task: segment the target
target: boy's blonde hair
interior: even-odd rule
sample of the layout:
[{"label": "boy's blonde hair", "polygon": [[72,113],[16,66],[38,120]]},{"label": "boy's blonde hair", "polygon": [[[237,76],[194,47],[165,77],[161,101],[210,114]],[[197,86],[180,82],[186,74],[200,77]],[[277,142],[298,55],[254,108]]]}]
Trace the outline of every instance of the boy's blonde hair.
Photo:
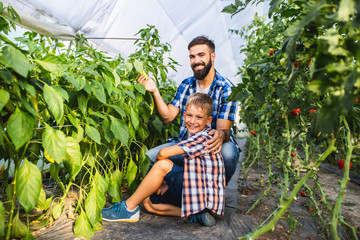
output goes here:
[{"label": "boy's blonde hair", "polygon": [[213,101],[211,97],[208,94],[204,93],[195,93],[189,97],[187,101],[187,103],[185,109],[192,105],[196,107],[198,107],[206,111],[207,116],[212,116],[213,106]]}]

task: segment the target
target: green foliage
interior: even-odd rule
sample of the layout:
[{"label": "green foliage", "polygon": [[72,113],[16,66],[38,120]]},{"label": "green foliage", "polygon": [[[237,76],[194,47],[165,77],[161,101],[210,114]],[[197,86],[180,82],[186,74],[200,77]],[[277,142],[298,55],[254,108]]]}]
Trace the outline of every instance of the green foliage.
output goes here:
[{"label": "green foliage", "polygon": [[77,217],[74,228],[74,232],[75,236],[82,237],[86,239],[91,239],[94,235],[94,230],[88,218],[86,213],[83,211],[81,211],[80,215]]},{"label": "green foliage", "polygon": [[3,237],[1,238],[5,237],[5,210],[4,206],[2,202],[0,202],[0,237]]},{"label": "green foliage", "polygon": [[20,220],[19,216],[19,212],[17,212],[14,218],[13,217],[11,232],[11,237],[14,238],[24,238],[28,231],[27,226]]},{"label": "green foliage", "polygon": [[[137,77],[144,72],[155,79],[166,102],[170,101],[177,90],[172,81],[167,78],[168,69],[175,69],[177,62],[168,57],[171,48],[169,44],[161,42],[157,29],[153,26],[140,30],[137,35],[143,39],[135,41],[138,48],[127,60],[121,57],[111,58],[105,53],[98,51],[88,44],[84,36],[77,36],[76,42],[71,42],[66,46],[57,40],[31,32],[27,32],[13,42],[6,38],[5,34],[15,27],[14,19],[18,16],[11,7],[4,9],[0,3],[0,153],[6,165],[15,164],[15,178],[9,177],[10,167],[0,170],[3,177],[0,182],[4,194],[6,214],[0,209],[0,221],[5,225],[0,225],[0,236],[6,234],[7,239],[11,237],[32,239],[33,237],[19,216],[19,212],[15,213],[15,203],[17,199],[27,214],[34,209],[41,211],[41,226],[51,225],[63,212],[65,200],[74,186],[79,187],[79,194],[74,204],[79,215],[74,226],[74,232],[77,237],[92,238],[95,229],[101,229],[101,209],[105,206],[107,194],[111,201],[121,201],[123,189],[135,189],[148,170],[150,161],[145,152],[151,148],[178,134],[179,119],[168,125],[159,124],[151,94],[147,92],[142,84],[137,83]],[[50,164],[49,170],[51,177],[59,186],[61,190],[48,199],[42,186],[41,172],[35,164],[40,160]],[[6,9],[8,14],[3,14]]]},{"label": "green foliage", "polygon": [[[230,99],[241,101],[240,118],[255,135],[249,137],[248,148],[250,164],[248,169],[257,161],[265,161],[259,156],[264,155],[269,165],[268,183],[274,183],[278,180],[272,172],[274,166],[281,168],[282,192],[279,198],[279,206],[288,200],[287,193],[291,187],[300,182],[299,169],[312,170],[310,162],[325,152],[326,148],[335,142],[336,152],[328,157],[327,162],[335,163],[340,159],[346,159],[343,176],[348,176],[350,159],[352,159],[352,171],[359,175],[360,170],[359,166],[358,149],[354,147],[354,155],[352,145],[357,146],[359,139],[360,80],[359,76],[360,2],[353,0],[310,0],[284,1],[270,0],[269,19],[261,18],[256,15],[250,26],[230,31],[244,37],[248,42],[241,50],[246,56],[243,67],[238,69],[243,81],[233,89]],[[250,3],[255,4],[263,1],[256,0],[243,3],[236,1],[223,11],[235,14]],[[338,237],[336,231],[339,209],[339,205],[327,205],[333,220],[333,239]],[[309,190],[311,204],[319,204],[314,199],[317,192],[322,192],[320,184],[316,188]],[[316,208],[322,227],[327,223],[321,217],[321,211]],[[348,179],[343,178],[344,189]],[[342,198],[343,194],[340,190],[338,200]]]},{"label": "green foliage", "polygon": [[39,198],[41,187],[42,181],[42,177],[40,171],[37,166],[31,163],[26,159],[25,160],[23,166],[19,168],[19,169],[16,173],[15,180],[16,178],[16,192],[19,203],[22,205],[27,213],[34,208]]}]

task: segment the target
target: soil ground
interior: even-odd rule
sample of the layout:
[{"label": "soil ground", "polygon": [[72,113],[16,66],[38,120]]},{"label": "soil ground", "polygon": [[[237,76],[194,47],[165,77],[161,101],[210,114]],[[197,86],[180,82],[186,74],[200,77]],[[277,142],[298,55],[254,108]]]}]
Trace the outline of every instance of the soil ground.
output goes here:
[{"label": "soil ground", "polygon": [[[217,218],[217,224],[210,228],[201,226],[197,224],[194,225],[186,222],[177,217],[169,217],[159,216],[147,213],[141,205],[140,221],[136,223],[108,222],[103,222],[103,230],[95,232],[93,239],[177,239],[236,239],[254,231],[260,224],[264,223],[277,207],[278,202],[276,196],[279,192],[275,187],[273,192],[266,197],[248,214],[245,213],[257,199],[261,196],[265,189],[262,175],[266,175],[266,170],[259,166],[253,167],[249,172],[246,178],[241,174],[241,165],[239,164],[237,170],[226,189],[226,202],[225,215]],[[289,210],[276,225],[274,230],[265,234],[257,239],[313,239],[329,239],[321,230],[312,216],[313,213],[309,211],[309,199],[299,196],[290,206]],[[351,181],[347,184],[346,191],[341,210],[345,220],[350,224],[357,227],[357,234],[360,235],[360,185]],[[77,239],[73,234],[72,230],[74,221],[67,218],[64,213],[55,223],[52,227],[39,232],[35,235],[36,239]],[[319,172],[319,179],[323,187],[325,193],[330,201],[334,201],[338,194],[338,190],[339,186],[338,182],[341,178],[338,171],[335,170],[330,167],[321,168]],[[295,230],[290,232],[288,223],[285,219],[290,215],[296,220],[296,226]],[[352,239],[344,227],[342,227],[342,239]],[[243,150],[245,145],[245,140],[238,140]],[[241,154],[239,162],[245,158],[245,150]]]}]

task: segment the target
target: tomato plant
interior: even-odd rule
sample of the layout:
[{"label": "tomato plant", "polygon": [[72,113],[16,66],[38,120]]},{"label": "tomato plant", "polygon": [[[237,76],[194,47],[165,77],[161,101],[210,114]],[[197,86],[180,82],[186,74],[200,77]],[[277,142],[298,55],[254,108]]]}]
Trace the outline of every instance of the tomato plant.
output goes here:
[{"label": "tomato plant", "polygon": [[[324,160],[335,165],[340,156],[344,156],[343,176],[339,193],[336,202],[331,205],[324,196],[321,201],[329,210],[329,228],[325,234],[334,239],[338,238],[337,224],[341,224],[347,228],[356,239],[355,227],[349,225],[340,217],[341,203],[346,185],[349,180],[350,160],[353,155],[357,156],[358,152],[360,109],[356,101],[359,95],[360,89],[358,74],[360,51],[359,34],[360,18],[360,2],[355,0],[343,1],[337,0],[311,1],[300,0],[296,1],[270,1],[269,20],[255,15],[253,22],[247,27],[231,30],[233,34],[238,34],[247,40],[247,45],[240,50],[247,56],[239,72],[243,81],[235,87],[230,98],[241,102],[240,118],[249,128],[257,132],[257,138],[248,138],[248,159],[243,162],[245,174],[256,161],[265,161],[259,156],[266,156],[269,171],[268,182],[275,182],[274,166],[281,169],[282,179],[282,192],[278,199],[280,208],[275,212],[270,222],[240,239],[255,238],[270,230],[289,206],[301,188],[305,188],[309,203],[318,204],[314,197],[317,192],[323,192],[317,181],[317,169]],[[263,2],[259,0],[247,0],[233,2],[222,11],[232,14],[236,14],[244,9],[249,4]],[[295,149],[299,153],[297,157],[298,163],[296,168],[288,167]],[[353,162],[352,171],[359,173],[358,162],[358,157]],[[259,138],[267,138],[266,146],[259,147]],[[309,178],[316,183],[314,188],[309,187],[306,182]],[[301,178],[297,169],[304,169],[308,173]],[[266,196],[273,186],[269,183],[262,197]],[[318,208],[313,208],[318,217],[321,213]],[[320,217],[320,226],[328,224]],[[278,49],[275,53],[272,49]]]}]

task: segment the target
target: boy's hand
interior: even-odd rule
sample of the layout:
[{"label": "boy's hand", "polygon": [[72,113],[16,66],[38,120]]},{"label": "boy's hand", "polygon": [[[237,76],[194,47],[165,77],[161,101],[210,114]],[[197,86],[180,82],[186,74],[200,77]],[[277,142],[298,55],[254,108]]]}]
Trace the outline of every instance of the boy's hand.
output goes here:
[{"label": "boy's hand", "polygon": [[147,91],[153,93],[157,91],[157,87],[155,83],[149,76],[145,76],[144,74],[141,74],[138,79],[137,81],[145,86],[146,90]]},{"label": "boy's hand", "polygon": [[212,129],[209,133],[210,136],[213,136],[213,138],[207,142],[207,147],[205,147],[205,150],[208,150],[209,152],[213,152],[212,151],[216,154],[220,152],[224,141],[225,134],[224,132],[220,130]]},{"label": "boy's hand", "polygon": [[159,195],[159,193],[162,197],[169,188],[165,181],[163,181],[161,185],[157,191],[157,195]]}]

